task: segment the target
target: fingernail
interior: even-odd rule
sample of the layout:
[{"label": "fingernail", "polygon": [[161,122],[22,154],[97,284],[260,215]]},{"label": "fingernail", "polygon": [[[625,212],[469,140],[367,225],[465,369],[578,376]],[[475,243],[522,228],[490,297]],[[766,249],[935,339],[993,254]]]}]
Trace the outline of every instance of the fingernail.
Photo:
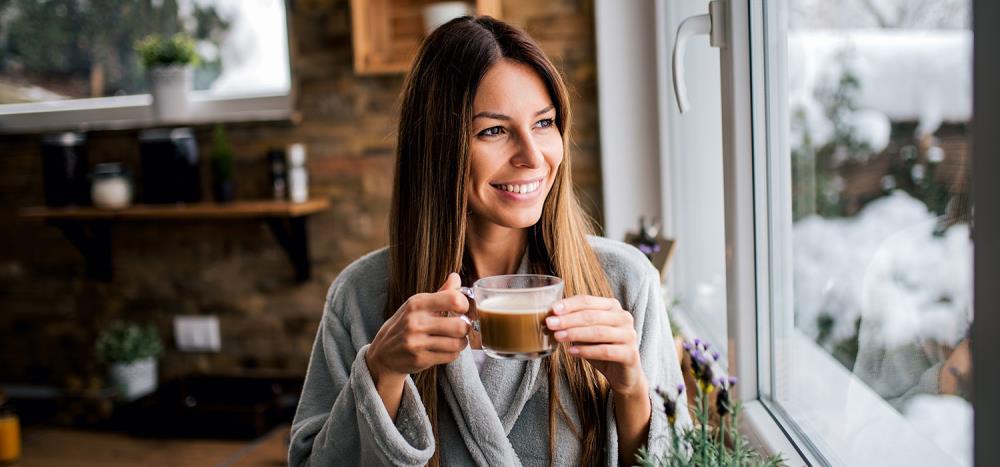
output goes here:
[{"label": "fingernail", "polygon": [[553,307],[553,311],[556,315],[561,314],[564,310],[564,305],[561,303],[556,303]]},{"label": "fingernail", "polygon": [[556,317],[549,317],[547,318],[546,319],[546,323],[550,329],[555,329],[559,326],[560,322],[560,319]]},{"label": "fingernail", "polygon": [[565,331],[559,331],[554,334],[554,335],[556,339],[561,341],[562,340],[567,336],[567,332]]},{"label": "fingernail", "polygon": [[580,351],[579,348],[575,347],[570,347],[569,350],[570,353],[576,355],[574,354],[579,354]]}]

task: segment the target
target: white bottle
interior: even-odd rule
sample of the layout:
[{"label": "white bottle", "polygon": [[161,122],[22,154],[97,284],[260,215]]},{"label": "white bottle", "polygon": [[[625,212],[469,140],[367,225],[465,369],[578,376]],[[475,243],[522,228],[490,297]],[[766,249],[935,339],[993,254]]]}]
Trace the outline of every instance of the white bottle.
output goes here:
[{"label": "white bottle", "polygon": [[296,143],[288,146],[288,183],[289,197],[292,202],[297,203],[305,202],[309,199],[308,180],[308,174],[305,166],[306,156],[304,144]]}]

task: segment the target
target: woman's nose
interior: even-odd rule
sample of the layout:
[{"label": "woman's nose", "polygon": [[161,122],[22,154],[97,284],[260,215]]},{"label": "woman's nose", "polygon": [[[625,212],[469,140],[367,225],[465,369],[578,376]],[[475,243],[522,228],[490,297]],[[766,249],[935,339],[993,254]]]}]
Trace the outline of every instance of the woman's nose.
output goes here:
[{"label": "woman's nose", "polygon": [[531,131],[520,131],[517,139],[518,143],[517,152],[510,161],[515,167],[534,168],[542,166],[544,162],[544,156]]}]

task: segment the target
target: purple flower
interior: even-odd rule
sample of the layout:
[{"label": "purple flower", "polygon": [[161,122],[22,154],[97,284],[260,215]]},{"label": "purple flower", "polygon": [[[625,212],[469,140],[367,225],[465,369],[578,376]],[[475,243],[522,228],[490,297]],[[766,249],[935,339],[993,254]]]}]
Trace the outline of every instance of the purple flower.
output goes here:
[{"label": "purple flower", "polygon": [[683,348],[688,351],[692,350],[693,347],[691,343],[687,341],[684,341],[682,345]]},{"label": "purple flower", "polygon": [[734,376],[730,376],[728,379],[729,386],[733,386],[737,384],[738,380],[738,378]]},{"label": "purple flower", "polygon": [[720,357],[720,355],[718,351],[713,351],[712,354],[713,359],[716,361],[718,361]]},{"label": "purple flower", "polygon": [[669,423],[672,425],[676,421],[677,409],[677,401],[675,398],[671,398],[669,394],[664,390],[660,388],[656,388],[655,392],[663,399],[663,407]]},{"label": "purple flower", "polygon": [[679,396],[684,391],[685,387],[686,386],[682,383],[677,385],[677,390]]},{"label": "purple flower", "polygon": [[660,250],[660,245],[656,244],[639,244],[638,249],[645,254],[648,255],[654,254]]},{"label": "purple flower", "polygon": [[721,386],[717,394],[716,405],[717,411],[720,417],[724,417],[732,411],[731,402],[728,388]]}]

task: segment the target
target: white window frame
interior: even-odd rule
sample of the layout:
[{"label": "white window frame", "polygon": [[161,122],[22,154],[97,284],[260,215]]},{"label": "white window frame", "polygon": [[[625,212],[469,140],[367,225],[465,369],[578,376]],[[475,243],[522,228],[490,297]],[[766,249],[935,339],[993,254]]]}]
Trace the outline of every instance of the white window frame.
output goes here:
[{"label": "white window frame", "polygon": [[[192,91],[189,96],[187,115],[181,118],[168,120],[158,119],[152,112],[152,97],[148,94],[62,100],[17,104],[0,104],[0,134],[35,133],[54,131],[122,130],[167,125],[186,125],[229,122],[295,120],[297,116],[294,110],[294,81],[289,78],[289,89],[285,92],[272,92],[216,95],[209,91]],[[285,0],[286,53],[289,57],[289,76],[293,62],[291,58],[292,38],[289,3]]]}]

